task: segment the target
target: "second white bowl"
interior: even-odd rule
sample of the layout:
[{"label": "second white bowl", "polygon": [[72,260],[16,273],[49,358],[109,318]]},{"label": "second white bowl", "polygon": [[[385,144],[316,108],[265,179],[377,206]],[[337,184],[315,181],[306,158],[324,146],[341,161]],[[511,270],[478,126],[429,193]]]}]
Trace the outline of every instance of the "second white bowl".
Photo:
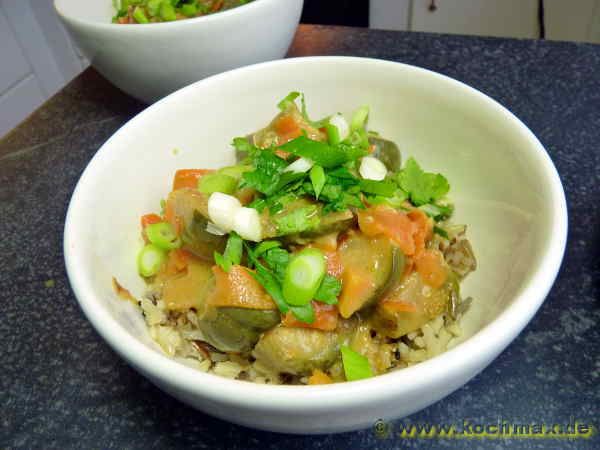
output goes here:
[{"label": "second white bowl", "polygon": [[208,16],[165,23],[124,25],[111,23],[114,11],[111,0],[55,0],[55,8],[66,27],[91,63],[100,73],[122,90],[143,101],[152,102],[188,84],[214,74],[250,64],[283,58],[288,49],[298,24],[304,0],[258,0],[242,6]]}]

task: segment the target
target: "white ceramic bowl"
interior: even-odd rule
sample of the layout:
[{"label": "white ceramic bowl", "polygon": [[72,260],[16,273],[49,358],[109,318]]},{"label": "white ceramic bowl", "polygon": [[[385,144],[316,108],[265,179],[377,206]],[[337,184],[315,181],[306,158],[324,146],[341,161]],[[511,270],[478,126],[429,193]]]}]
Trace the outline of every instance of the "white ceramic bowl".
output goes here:
[{"label": "white ceramic bowl", "polygon": [[[447,77],[412,66],[377,60],[337,57],[292,59],[255,65],[221,74],[188,86],[150,107],[123,126],[96,154],[81,177],[72,198],[65,227],[64,251],[70,281],[84,313],[102,336],[131,365],[165,391],[207,413],[240,424],[268,430],[298,433],[334,432],[371,426],[377,418],[389,419],[408,415],[450,394],[483,369],[519,334],[541,305],[555,278],[564,252],[567,230],[567,215],[564,194],[557,172],[543,147],[526,126],[502,106],[480,92]],[[227,379],[196,371],[163,355],[149,337],[140,314],[130,303],[117,298],[111,287],[112,275],[139,296],[145,287],[136,273],[135,256],[141,245],[138,220],[141,214],[158,210],[158,201],[168,193],[174,170],[188,167],[212,168],[232,163],[235,158],[229,144],[234,136],[245,135],[268,123],[277,112],[276,103],[292,89],[305,92],[311,116],[318,117],[337,111],[350,111],[363,103],[371,106],[370,126],[398,143],[405,158],[413,154],[426,169],[444,172],[451,184],[450,196],[456,203],[456,222],[469,224],[469,233],[480,267],[464,282],[463,293],[475,299],[462,324],[467,339],[442,355],[412,367],[362,381],[319,386],[268,386]]]},{"label": "white ceramic bowl", "polygon": [[172,22],[141,25],[123,25],[110,23],[115,12],[111,0],[54,0],[55,8],[66,27],[91,63],[100,73],[122,90],[143,101],[152,102],[190,83],[221,72],[251,64],[283,58],[290,44],[298,24],[304,0],[256,0],[246,5],[208,16]]}]

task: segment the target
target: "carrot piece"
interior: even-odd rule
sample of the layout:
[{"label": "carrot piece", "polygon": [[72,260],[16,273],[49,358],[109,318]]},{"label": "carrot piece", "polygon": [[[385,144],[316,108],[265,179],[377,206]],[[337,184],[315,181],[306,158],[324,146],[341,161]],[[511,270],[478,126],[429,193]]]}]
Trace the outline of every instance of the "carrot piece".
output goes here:
[{"label": "carrot piece", "polygon": [[383,205],[377,205],[366,210],[358,211],[358,220],[361,231],[368,236],[375,236],[379,234],[383,234],[391,239],[398,245],[405,255],[411,256],[417,255],[424,250],[426,241],[431,237],[432,227],[432,222],[422,211],[415,209],[407,213],[390,208]]},{"label": "carrot piece", "polygon": [[327,384],[331,384],[333,381],[330,376],[326,374],[326,373],[319,369],[313,369],[313,373],[312,374],[308,379],[308,384],[310,385]]},{"label": "carrot piece", "polygon": [[300,136],[302,132],[300,125],[296,122],[295,118],[291,115],[284,114],[279,117],[274,124],[274,130],[278,136],[278,144],[281,145],[291,140]]},{"label": "carrot piece", "polygon": [[163,220],[159,215],[151,213],[152,214],[146,214],[142,216],[141,217],[141,225],[142,229],[146,228],[148,225],[158,223],[163,221]]},{"label": "carrot piece", "polygon": [[181,169],[176,171],[173,181],[173,185],[172,190],[177,190],[183,188],[189,188],[196,189],[198,184],[198,180],[204,175],[215,171],[211,169]]},{"label": "carrot piece", "polygon": [[260,284],[252,276],[249,269],[240,265],[235,265],[230,268],[229,272],[225,272],[218,266],[213,266],[212,271],[215,276],[216,288],[211,296],[207,299],[207,303],[215,306],[265,310],[277,309],[276,305]]},{"label": "carrot piece", "polygon": [[318,329],[326,331],[333,331],[337,326],[338,316],[338,312],[335,305],[329,305],[313,301],[312,303],[315,313],[315,321],[311,324],[300,321],[295,318],[291,312],[287,312],[282,321],[284,326],[293,327],[297,327]]},{"label": "carrot piece", "polygon": [[391,312],[417,312],[417,308],[415,304],[407,301],[401,300],[385,299],[379,304],[384,308]]},{"label": "carrot piece", "polygon": [[440,288],[446,281],[448,276],[448,272],[445,266],[443,254],[439,250],[431,249],[426,249],[420,253],[420,254],[415,260],[416,269],[424,282],[433,288]]},{"label": "carrot piece", "polygon": [[346,270],[342,276],[342,290],[339,299],[338,306],[341,316],[348,319],[353,313],[361,308],[365,299],[373,288],[373,276],[355,267],[352,271]]},{"label": "carrot piece", "polygon": [[145,228],[149,225],[161,222],[164,220],[158,215],[156,214],[146,214],[142,216],[141,215],[140,224],[141,222],[142,233],[141,233],[143,238],[146,243],[148,243],[148,240],[145,232]]}]

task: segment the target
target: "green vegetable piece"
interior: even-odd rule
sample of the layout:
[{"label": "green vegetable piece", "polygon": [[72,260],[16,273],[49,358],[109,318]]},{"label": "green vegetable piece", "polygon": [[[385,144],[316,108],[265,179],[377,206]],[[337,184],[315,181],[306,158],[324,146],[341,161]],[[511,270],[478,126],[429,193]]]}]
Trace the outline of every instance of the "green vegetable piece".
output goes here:
[{"label": "green vegetable piece", "polygon": [[321,192],[325,184],[326,180],[325,173],[323,167],[318,165],[314,165],[311,169],[309,175],[312,185],[316,199],[318,199]]},{"label": "green vegetable piece", "polygon": [[159,14],[162,20],[167,21],[174,21],[177,19],[176,12],[172,4],[168,2],[163,2],[161,5]]},{"label": "green vegetable piece", "polygon": [[280,147],[284,151],[289,152],[296,155],[305,157],[326,168],[332,168],[346,162],[346,156],[344,152],[334,147],[332,147],[322,142],[312,140],[305,136],[300,136],[297,138],[292,140]]},{"label": "green vegetable piece", "polygon": [[216,172],[214,173],[206,174],[199,179],[198,184],[198,190],[203,193],[207,194],[211,194],[215,192],[219,192],[227,194],[232,194],[236,190],[238,183],[236,179],[228,175],[222,173]]},{"label": "green vegetable piece", "polygon": [[294,104],[296,99],[300,96],[302,96],[300,92],[293,91],[295,92],[291,92],[283,99],[277,104],[278,108],[282,111],[286,111],[290,106]]},{"label": "green vegetable piece", "polygon": [[397,181],[400,187],[408,193],[411,201],[414,205],[419,206],[436,201],[446,195],[449,190],[449,185],[447,180],[444,175],[424,172],[415,160],[412,157],[407,160],[405,167],[399,173],[397,177]]},{"label": "green vegetable piece", "polygon": [[275,216],[273,220],[277,227],[278,235],[284,235],[301,232],[316,228],[320,221],[317,206],[312,205],[295,209],[279,217]]},{"label": "green vegetable piece", "polygon": [[360,129],[364,129],[366,123],[368,119],[369,113],[369,106],[362,106],[354,113],[351,121],[350,128],[351,131],[356,131]]},{"label": "green vegetable piece", "polygon": [[278,191],[282,170],[288,165],[285,161],[277,156],[271,150],[259,150],[250,155],[252,160],[255,170],[243,173],[242,178],[244,186],[249,186],[266,195],[271,195]]},{"label": "green vegetable piece", "polygon": [[180,10],[182,14],[188,17],[193,17],[198,13],[198,9],[196,5],[194,4],[185,4],[181,5]]},{"label": "green vegetable piece", "polygon": [[133,18],[140,24],[145,24],[149,23],[149,21],[145,13],[143,8],[139,7],[136,7],[133,12]]},{"label": "green vegetable piece", "polygon": [[314,323],[315,319],[315,314],[314,309],[311,302],[301,306],[290,306],[290,310],[296,319],[302,322],[310,324]]},{"label": "green vegetable piece", "polygon": [[436,221],[446,220],[446,219],[450,218],[453,212],[454,208],[452,204],[446,205],[439,205],[430,203],[420,206],[419,205],[419,209],[426,213],[428,216],[432,217]]},{"label": "green vegetable piece", "polygon": [[150,277],[156,275],[165,261],[167,256],[164,250],[153,244],[147,244],[140,252],[137,259],[138,273],[144,277]]},{"label": "green vegetable piece", "polygon": [[263,259],[265,262],[273,272],[278,281],[282,282],[285,276],[285,272],[288,265],[290,259],[290,255],[285,249],[281,248],[274,248],[265,252]]},{"label": "green vegetable piece", "polygon": [[330,275],[325,275],[317,291],[314,296],[315,300],[328,304],[332,305],[338,303],[338,297],[341,291],[342,287],[341,281],[334,277]]},{"label": "green vegetable piece", "polygon": [[240,164],[238,165],[224,167],[218,170],[218,173],[223,174],[236,179],[237,180],[241,180],[243,173],[253,170],[253,166]]},{"label": "green vegetable piece", "polygon": [[226,272],[230,270],[232,265],[237,265],[241,262],[243,250],[243,241],[241,237],[234,232],[231,232],[228,239],[223,255],[217,252],[214,253],[215,262]]},{"label": "green vegetable piece", "polygon": [[381,180],[381,181],[365,179],[360,179],[360,190],[366,193],[371,194],[377,195],[385,197],[392,197],[397,189],[397,185],[393,181],[389,180]]},{"label": "green vegetable piece", "polygon": [[269,241],[264,241],[257,245],[254,250],[254,255],[257,259],[258,258],[263,254],[267,252],[267,251],[281,246],[281,243],[278,241],[271,240]]},{"label": "green vegetable piece", "polygon": [[286,270],[282,288],[282,292],[285,299],[288,304],[294,306],[302,306],[310,303],[318,289],[325,275],[326,269],[325,259],[322,252],[313,248],[306,248],[293,257]]},{"label": "green vegetable piece", "polygon": [[339,144],[341,140],[338,128],[334,125],[328,123],[324,125],[324,127],[327,133],[329,145],[335,145]]},{"label": "green vegetable piece", "polygon": [[369,378],[373,376],[372,370],[369,363],[368,359],[364,356],[356,352],[349,347],[344,345],[340,347],[342,357],[342,361],[347,382],[348,381],[354,381]]},{"label": "green vegetable piece", "polygon": [[162,3],[163,3],[163,0],[148,0],[146,4],[146,5],[148,11],[151,16],[158,16],[160,12],[160,8]]},{"label": "green vegetable piece", "polygon": [[144,231],[148,239],[151,243],[164,250],[172,250],[180,247],[182,243],[181,239],[177,235],[172,225],[167,222],[160,222],[158,223],[147,225]]}]

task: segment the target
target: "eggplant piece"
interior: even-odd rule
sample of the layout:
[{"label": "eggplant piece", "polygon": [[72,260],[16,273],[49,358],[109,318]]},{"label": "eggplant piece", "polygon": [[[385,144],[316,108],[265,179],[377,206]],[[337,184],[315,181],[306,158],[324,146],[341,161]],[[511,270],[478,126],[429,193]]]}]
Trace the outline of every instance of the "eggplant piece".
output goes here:
[{"label": "eggplant piece", "polygon": [[291,244],[296,244],[305,245],[319,237],[333,233],[341,233],[345,232],[356,225],[356,216],[350,210],[331,212],[322,216],[317,226],[313,229],[298,233],[291,234],[284,237],[284,242]]},{"label": "eggplant piece", "polygon": [[404,269],[404,255],[388,238],[382,237],[369,238],[359,233],[353,233],[340,245],[339,252],[340,260],[344,270],[342,275],[343,286],[338,305],[341,316],[347,318],[357,311],[367,308],[375,304],[401,275]]},{"label": "eggplant piece", "polygon": [[376,148],[371,155],[378,158],[386,166],[389,171],[396,172],[401,169],[401,153],[398,147],[394,142],[375,136],[370,136],[368,142]]},{"label": "eggplant piece", "polygon": [[224,352],[249,353],[259,339],[261,333],[277,325],[280,321],[280,313],[275,310],[255,310],[242,308],[220,307],[214,307],[208,309],[199,322],[199,327],[203,333],[207,342],[217,349]]},{"label": "eggplant piece", "polygon": [[211,281],[214,277],[212,272],[210,263],[194,258],[188,258],[187,267],[184,272],[173,275],[159,274],[156,281],[161,286],[162,292],[162,297],[168,310],[179,311],[185,311],[191,308],[198,308],[202,306],[205,300],[212,289]]},{"label": "eggplant piece", "polygon": [[277,372],[298,375],[310,374],[314,369],[325,369],[335,361],[339,356],[338,338],[337,333],[324,331],[315,329],[278,326],[262,335],[252,353],[256,360],[265,366]]},{"label": "eggplant piece", "polygon": [[[398,338],[416,330],[434,318],[446,312],[451,312],[452,306],[452,301],[459,297],[459,285],[456,277],[451,271],[446,282],[439,289],[434,289],[425,284],[418,272],[413,272],[390,292],[387,300],[378,304],[372,317],[373,328],[383,335],[392,338]],[[409,304],[407,309],[414,310],[398,310],[393,307],[393,298]]]},{"label": "eggplant piece", "polygon": [[206,261],[212,262],[214,251],[222,252],[225,247],[227,237],[214,235],[206,231],[206,227],[208,223],[208,196],[194,189],[185,188],[173,191],[169,194],[167,201],[167,208],[171,208],[174,216],[180,219],[182,227],[182,239],[183,243],[182,247],[196,256]]}]

